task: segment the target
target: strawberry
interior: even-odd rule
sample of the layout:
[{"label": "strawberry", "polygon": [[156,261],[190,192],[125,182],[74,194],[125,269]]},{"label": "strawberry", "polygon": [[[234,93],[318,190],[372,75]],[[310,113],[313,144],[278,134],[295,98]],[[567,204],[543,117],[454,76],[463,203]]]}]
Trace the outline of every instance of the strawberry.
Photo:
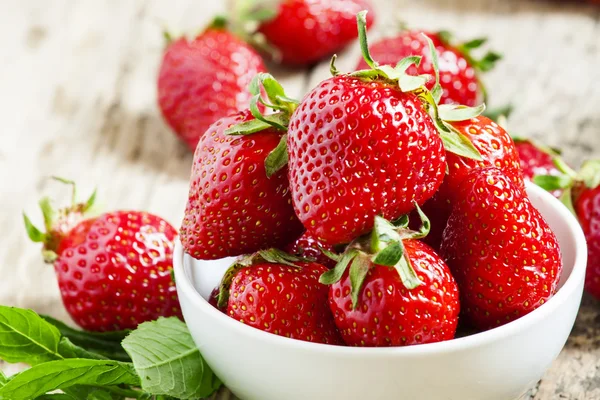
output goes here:
[{"label": "strawberry", "polygon": [[447,154],[447,174],[439,191],[430,201],[423,206],[424,212],[431,218],[432,232],[425,241],[435,249],[439,249],[443,231],[447,225],[447,221],[452,209],[459,186],[469,172],[473,169],[494,166],[500,168],[519,188],[524,188],[524,180],[518,153],[512,138],[500,125],[485,116],[479,116],[463,121],[452,122],[453,129],[461,135],[469,140],[478,151],[481,156],[481,160],[476,160],[451,153]]},{"label": "strawberry", "polygon": [[335,267],[335,261],[327,256],[323,251],[335,253],[335,249],[331,246],[321,243],[307,232],[306,232],[294,242],[287,246],[285,250],[289,253],[301,257],[316,260],[314,261],[329,268]]},{"label": "strawberry", "polygon": [[[84,329],[92,331],[106,331],[132,329],[142,322],[154,320],[161,316],[177,316],[182,318],[175,286],[170,275],[173,264],[173,247],[177,232],[166,220],[148,213],[137,211],[115,211],[88,218],[84,216],[94,202],[95,192],[87,203],[76,204],[74,188],[73,205],[57,212],[52,209],[49,199],[45,198],[40,202],[47,231],[43,233],[32,224],[28,217],[24,215],[27,232],[32,241],[44,243],[43,252],[45,261],[54,265],[63,303],[74,321]],[[61,181],[75,186],[73,182],[60,179]]]},{"label": "strawberry", "polygon": [[463,314],[467,322],[479,329],[490,329],[514,320],[534,310],[548,300],[556,291],[562,268],[562,261],[557,239],[539,212],[533,207],[522,188],[498,168],[489,167],[472,170],[460,184],[453,210],[444,233],[440,252],[450,267],[459,285]]},{"label": "strawberry", "polygon": [[[524,174],[524,178],[530,181],[534,181],[536,176],[543,175],[559,175],[563,173],[557,164],[559,153],[555,150],[536,143],[529,139],[517,138],[513,138],[519,155],[521,168]],[[558,189],[551,192],[555,197],[560,198],[563,191]]]},{"label": "strawberry", "polygon": [[596,297],[600,299],[600,160],[589,160],[583,163],[579,172],[575,172],[566,165],[559,157],[555,157],[554,162],[560,173],[549,175],[538,175],[534,177],[534,182],[552,193],[558,191],[562,192],[560,199],[578,218],[586,238],[588,250],[588,267],[587,265],[585,287],[587,291]]},{"label": "strawberry", "polygon": [[[451,44],[451,35],[447,32],[431,33],[424,33],[433,41],[440,60],[440,81],[443,91],[441,98],[441,104],[463,104],[469,106],[474,106],[482,102],[485,91],[477,73],[490,71],[501,57],[498,53],[488,52],[482,59],[478,60],[471,55],[471,51],[485,43],[486,39],[477,39],[457,45]],[[403,32],[396,36],[383,39],[373,44],[370,48],[371,53],[381,64],[394,66],[403,58],[414,55],[422,56],[423,60],[419,67],[413,66],[406,71],[412,75],[421,74],[428,74],[433,75],[434,70],[432,58],[430,54],[428,42],[421,31],[412,30]],[[362,58],[355,69],[359,70],[368,68],[368,64]],[[430,90],[433,88],[434,82],[430,81],[427,86]]]},{"label": "strawberry", "polygon": [[[279,2],[277,9],[270,9],[268,4],[264,7],[256,7],[252,10],[255,16],[261,11],[257,31],[274,51],[275,58],[282,63],[293,66],[303,66],[313,64],[340,50],[356,39],[356,20],[355,16],[360,10],[371,10],[367,23],[370,27],[374,21],[372,9],[368,0],[287,0]],[[250,15],[241,16],[241,20],[258,19]],[[247,14],[247,10],[241,12]],[[239,0],[238,3],[245,3]]]},{"label": "strawberry", "polygon": [[350,245],[335,268],[322,276],[321,281],[330,284],[329,302],[337,326],[346,344],[353,346],[402,346],[448,340],[454,337],[457,325],[460,305],[457,285],[444,261],[428,246],[417,239],[426,235],[429,228],[427,218],[418,210],[424,221],[422,230],[416,232],[405,230],[408,220],[404,219],[397,228],[379,216],[375,218],[375,228],[371,235],[358,239]]},{"label": "strawberry", "polygon": [[[182,245],[187,253],[196,258],[205,259],[216,259],[250,253],[269,247],[283,247],[297,239],[302,234],[302,227],[294,213],[291,201],[287,171],[280,165],[276,171],[270,167],[272,161],[285,160],[285,147],[279,145],[286,140],[283,132],[261,121],[264,117],[255,112],[261,119],[255,118],[249,110],[235,115],[223,118],[211,126],[199,142],[194,156],[188,201],[180,233]],[[253,108],[257,107],[257,100],[255,95]],[[256,83],[255,90],[260,93]]]},{"label": "strawberry", "polygon": [[437,115],[443,111],[445,116],[455,120],[477,115],[484,108],[448,107],[438,109],[437,103],[441,90],[437,84],[431,93],[423,85],[427,78],[410,76],[404,73],[409,66],[420,61],[420,57],[410,57],[401,61],[395,69],[388,66],[379,66],[371,57],[367,48],[365,12],[358,15],[360,43],[365,57],[372,69],[349,74],[340,74],[332,64],[333,77],[324,81],[306,95],[290,119],[287,141],[292,198],[297,215],[310,234],[324,243],[332,245],[349,242],[372,229],[374,217],[379,215],[392,220],[414,209],[414,202],[421,205],[436,192],[445,174],[446,149],[474,158],[481,158],[471,143],[459,136]]},{"label": "strawberry", "polygon": [[222,117],[248,108],[250,100],[247,88],[252,79],[257,73],[267,71],[261,58],[249,45],[225,29],[222,23],[216,23],[191,41],[184,37],[169,43],[163,57],[158,79],[158,102],[164,118],[179,137],[193,150],[201,137],[210,125]]},{"label": "strawberry", "polygon": [[270,249],[238,260],[226,274],[222,284],[218,303],[223,308],[226,304],[226,312],[230,317],[255,328],[278,335],[305,341],[338,345],[343,344],[335,326],[331,312],[327,304],[328,287],[319,282],[319,276],[328,270],[325,266],[312,262],[307,262],[278,250]]}]

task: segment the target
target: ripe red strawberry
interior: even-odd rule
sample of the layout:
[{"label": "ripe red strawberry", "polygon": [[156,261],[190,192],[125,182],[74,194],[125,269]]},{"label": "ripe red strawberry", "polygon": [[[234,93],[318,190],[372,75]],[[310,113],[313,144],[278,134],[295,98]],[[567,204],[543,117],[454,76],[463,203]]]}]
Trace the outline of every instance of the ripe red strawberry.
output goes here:
[{"label": "ripe red strawberry", "polygon": [[459,285],[463,313],[467,322],[479,329],[490,329],[514,320],[534,310],[550,298],[556,291],[562,268],[562,261],[557,239],[541,215],[531,204],[524,191],[498,168],[489,167],[471,171],[462,182],[456,195],[456,201],[442,240],[441,254],[450,267]]},{"label": "ripe red strawberry", "polygon": [[[515,139],[515,143],[520,159],[520,165],[524,175],[524,178],[533,182],[536,176],[545,175],[550,175],[557,176],[563,173],[556,164],[558,153],[553,149],[538,145],[531,140],[518,138],[520,139]],[[551,192],[555,197],[560,198],[563,192],[560,188]]]},{"label": "ripe red strawberry", "polygon": [[[458,45],[453,45],[449,42],[451,38],[448,32],[432,33],[424,33],[433,41],[440,60],[440,81],[443,91],[441,98],[441,104],[461,104],[474,107],[482,102],[485,92],[481,82],[478,77],[478,72],[486,72],[493,68],[495,62],[501,58],[497,53],[489,52],[479,61],[471,55],[471,51],[485,43],[485,39],[477,39]],[[371,54],[383,65],[395,65],[404,58],[414,55],[418,55],[424,57],[419,67],[413,66],[406,71],[411,75],[424,74],[434,75],[433,61],[429,50],[429,46],[421,31],[405,31],[396,36],[383,39],[373,44],[370,48]],[[362,58],[357,65],[357,70],[368,68],[367,64]],[[431,91],[435,81],[429,81],[427,86]]]},{"label": "ripe red strawberry", "polygon": [[[480,157],[470,143],[465,144],[461,137],[446,140],[455,133],[441,121],[430,116],[429,111],[436,108],[435,96],[440,94],[439,86],[431,93],[424,88],[425,78],[405,75],[404,70],[420,59],[412,57],[403,60],[396,69],[380,67],[369,55],[366,42],[365,13],[359,13],[359,34],[364,55],[373,69],[351,74],[339,74],[322,82],[307,95],[291,117],[288,133],[288,150],[291,190],[296,213],[310,234],[326,244],[346,243],[371,230],[376,214],[392,220],[414,209],[414,202],[421,205],[436,192],[445,174],[446,149],[476,158]],[[482,110],[463,108],[444,111],[460,120],[466,115],[473,115]],[[456,115],[457,109],[459,113],[465,112],[462,117]],[[450,146],[460,142],[460,148]]]},{"label": "ripe red strawberry", "polygon": [[282,247],[294,241],[302,232],[302,226],[293,212],[286,169],[279,170],[269,177],[265,162],[276,147],[285,153],[284,148],[278,147],[282,139],[283,132],[270,128],[248,134],[227,134],[227,130],[239,124],[262,124],[247,111],[233,116],[222,118],[210,127],[198,144],[194,157],[188,202],[180,233],[184,250],[193,257],[201,259],[216,259],[250,253],[269,247]]},{"label": "ripe red strawberry", "polygon": [[[588,249],[588,263],[586,273],[586,278],[585,287],[588,292],[600,299],[600,182],[590,188],[582,185],[576,190],[575,209],[586,238]],[[600,177],[596,178],[600,181]]]},{"label": "ripe red strawberry", "polygon": [[165,119],[177,135],[193,150],[201,137],[210,125],[222,117],[249,108],[250,98],[247,88],[252,79],[257,73],[266,71],[261,57],[248,45],[221,26],[216,25],[209,28],[191,41],[183,37],[169,44],[164,54],[158,78],[158,103]]},{"label": "ripe red strawberry", "polygon": [[[444,261],[427,245],[416,239],[426,235],[428,227],[420,232],[405,231],[403,224],[399,230],[378,216],[371,237],[361,238],[349,246],[336,268],[323,276],[322,281],[329,283],[334,282],[329,291],[329,302],[337,326],[346,344],[353,346],[401,346],[442,341],[452,339],[455,335],[459,311],[459,296],[456,283]],[[350,271],[343,272],[351,261]]]},{"label": "ripe red strawberry", "polygon": [[285,250],[289,253],[300,257],[312,259],[316,262],[329,268],[335,267],[336,262],[323,253],[323,250],[335,253],[335,249],[331,246],[322,243],[312,236],[307,232],[306,232],[294,242],[287,246]]},{"label": "ripe red strawberry", "polygon": [[92,331],[109,331],[135,328],[139,323],[154,320],[161,316],[181,316],[176,290],[170,275],[173,264],[172,255],[176,230],[165,220],[149,213],[137,211],[118,211],[106,213],[96,217],[86,218],[85,213],[93,203],[94,195],[88,203],[72,205],[55,213],[46,197],[40,203],[44,216],[47,232],[43,233],[33,226],[25,215],[25,224],[30,238],[35,242],[44,242],[43,252],[46,262],[54,264],[63,303],[74,321],[84,329]]},{"label": "ripe red strawberry", "polygon": [[271,249],[237,262],[227,273],[222,286],[220,305],[226,304],[227,314],[231,317],[252,327],[274,334],[304,341],[338,345],[343,343],[335,326],[331,312],[327,304],[328,286],[319,283],[319,276],[328,270],[325,266],[312,262],[306,262],[278,250]]},{"label": "ripe red strawberry", "polygon": [[356,14],[362,10],[371,10],[367,23],[370,27],[374,21],[372,9],[368,0],[288,0],[280,2],[277,10],[272,18],[259,24],[258,32],[263,34],[268,44],[276,50],[278,57],[282,63],[294,66],[300,66],[312,64],[340,50],[356,39]]},{"label": "ripe red strawberry", "polygon": [[521,169],[519,156],[513,140],[505,130],[495,122],[485,116],[479,116],[463,121],[453,122],[451,126],[468,139],[479,152],[482,158],[481,160],[475,160],[451,153],[447,153],[447,174],[437,194],[427,203],[423,207],[424,212],[430,217],[432,226],[432,233],[426,238],[426,242],[435,249],[439,249],[443,232],[445,228],[461,183],[469,172],[474,169],[493,166],[497,167],[519,187],[524,188],[523,174]]}]

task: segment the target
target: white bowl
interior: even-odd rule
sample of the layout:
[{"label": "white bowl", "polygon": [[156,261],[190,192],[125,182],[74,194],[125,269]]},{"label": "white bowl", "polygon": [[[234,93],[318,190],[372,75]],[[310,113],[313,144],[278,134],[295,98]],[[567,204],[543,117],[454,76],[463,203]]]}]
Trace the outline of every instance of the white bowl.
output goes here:
[{"label": "white bowl", "polygon": [[179,297],[185,319],[196,343],[207,362],[232,392],[244,400],[394,400],[398,399],[433,400],[506,400],[519,398],[540,379],[564,346],[575,320],[582,296],[587,256],[585,239],[577,221],[563,205],[552,196],[534,185],[528,185],[528,193],[532,202],[542,213],[560,241],[564,265],[560,288],[556,295],[538,309],[515,321],[493,330],[439,343],[393,348],[351,348],[309,343],[273,335],[237,322],[214,308],[205,300],[216,285],[231,260],[207,261],[196,260],[184,253],[180,244],[175,247],[174,266]]}]

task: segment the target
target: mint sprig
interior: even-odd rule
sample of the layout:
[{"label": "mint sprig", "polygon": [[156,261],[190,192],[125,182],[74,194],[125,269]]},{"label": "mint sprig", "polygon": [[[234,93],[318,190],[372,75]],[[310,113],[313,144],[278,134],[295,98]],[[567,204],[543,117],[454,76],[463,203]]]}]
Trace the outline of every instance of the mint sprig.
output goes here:
[{"label": "mint sprig", "polygon": [[[142,323],[136,331],[128,332],[96,333],[79,331],[49,317],[42,317],[30,310],[0,306],[0,359],[13,363],[21,362],[31,365],[31,368],[8,378],[0,372],[0,399],[22,400],[35,399],[63,400],[82,399],[94,400],[153,399],[196,399],[211,396],[222,384],[204,361],[195,345],[185,324],[176,318],[161,318],[157,321]],[[110,359],[111,354],[133,362]],[[111,349],[103,351],[100,347],[104,344]],[[64,393],[50,393],[59,390]]]}]

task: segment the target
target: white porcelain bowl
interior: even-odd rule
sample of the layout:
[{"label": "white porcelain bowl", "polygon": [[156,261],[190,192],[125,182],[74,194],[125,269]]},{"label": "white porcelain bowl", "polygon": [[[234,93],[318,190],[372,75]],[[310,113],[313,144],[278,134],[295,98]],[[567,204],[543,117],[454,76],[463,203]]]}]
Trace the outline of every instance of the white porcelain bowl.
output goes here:
[{"label": "white porcelain bowl", "polygon": [[214,308],[205,300],[217,284],[231,260],[207,261],[195,260],[183,252],[180,244],[176,245],[174,266],[179,297],[185,319],[196,343],[207,362],[231,391],[243,400],[506,400],[519,398],[541,378],[563,347],[573,326],[582,295],[587,255],[585,240],[577,221],[559,201],[538,187],[529,184],[528,191],[531,200],[547,220],[560,242],[564,264],[563,274],[557,294],[541,307],[526,316],[499,328],[446,342],[394,348],[359,348],[341,347],[303,342],[266,333],[233,320]]}]

